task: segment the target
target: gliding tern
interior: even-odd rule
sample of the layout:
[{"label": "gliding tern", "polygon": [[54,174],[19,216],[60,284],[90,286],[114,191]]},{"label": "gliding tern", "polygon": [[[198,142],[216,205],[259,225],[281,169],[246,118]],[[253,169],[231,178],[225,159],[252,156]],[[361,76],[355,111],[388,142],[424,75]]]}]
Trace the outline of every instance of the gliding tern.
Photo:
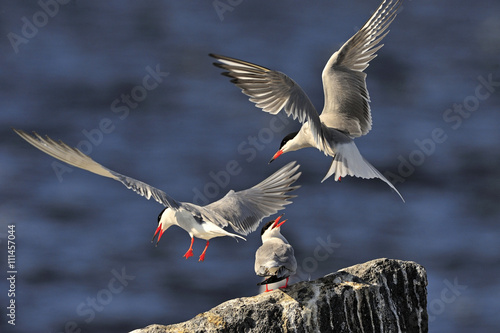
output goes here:
[{"label": "gliding tern", "polygon": [[[192,249],[194,237],[206,240],[206,245],[198,261],[203,261],[209,244],[209,240],[215,237],[229,236],[235,238],[246,239],[240,235],[246,235],[256,230],[262,219],[284,209],[284,205],[291,204],[288,200],[297,196],[287,193],[301,186],[291,186],[299,177],[301,173],[297,171],[300,166],[293,161],[280,169],[260,183],[248,189],[236,192],[231,190],[221,199],[205,206],[200,206],[190,203],[176,201],[164,192],[147,184],[111,170],[96,162],[80,151],[67,145],[61,141],[57,142],[47,136],[43,138],[35,132],[30,135],[21,130],[13,129],[16,133],[33,146],[57,159],[69,164],[96,174],[116,180],[147,199],[152,198],[167,207],[158,215],[158,226],[152,240],[158,235],[156,246],[165,231],[171,226],[176,225],[188,232],[191,238],[190,247],[184,256],[186,259],[194,255]],[[224,230],[229,225],[238,235]]]}]

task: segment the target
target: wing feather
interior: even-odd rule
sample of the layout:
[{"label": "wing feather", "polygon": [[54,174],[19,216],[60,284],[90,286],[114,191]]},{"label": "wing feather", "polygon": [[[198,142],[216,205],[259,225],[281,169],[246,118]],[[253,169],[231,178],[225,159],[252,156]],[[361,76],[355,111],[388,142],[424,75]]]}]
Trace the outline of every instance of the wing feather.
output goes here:
[{"label": "wing feather", "polygon": [[73,166],[86,170],[95,174],[116,180],[120,182],[128,188],[149,200],[151,198],[168,207],[175,209],[179,208],[179,203],[162,191],[143,182],[121,174],[107,168],[96,162],[76,148],[73,148],[61,141],[57,142],[47,136],[44,138],[35,132],[31,135],[21,130],[13,129],[18,135],[36,148],[55,158]]},{"label": "wing feather", "polygon": [[256,230],[262,219],[284,209],[284,206],[290,204],[289,199],[296,197],[288,193],[300,187],[291,185],[300,177],[301,173],[297,171],[299,167],[295,162],[291,162],[280,169],[260,183],[246,190],[236,192],[231,190],[221,199],[203,207],[192,204],[182,203],[184,208],[221,227],[231,226],[235,232],[245,235]]},{"label": "wing feather", "polygon": [[315,141],[319,149],[324,151],[328,145],[323,136],[321,122],[318,113],[309,98],[299,85],[285,74],[265,67],[248,62],[220,55],[210,54],[210,56],[218,60],[214,65],[227,71],[222,73],[222,75],[232,78],[231,82],[240,88],[245,95],[249,96],[249,100],[264,111],[274,115],[284,109],[287,116],[297,119],[301,124],[308,122]]},{"label": "wing feather", "polygon": [[281,279],[296,273],[297,263],[294,254],[293,246],[280,241],[267,241],[257,250],[254,268],[257,275],[262,276],[276,276],[276,278]]},{"label": "wing feather", "polygon": [[372,124],[371,112],[369,104],[370,100],[366,84],[366,74],[362,71],[367,68],[370,61],[376,57],[376,53],[384,44],[379,44],[389,31],[385,31],[395,18],[402,0],[384,0],[370,18],[357,33],[353,36],[336,52],[331,56],[324,69],[322,75],[325,98],[325,103],[320,119],[326,126],[340,130],[352,137],[356,137],[367,134],[371,130]]}]

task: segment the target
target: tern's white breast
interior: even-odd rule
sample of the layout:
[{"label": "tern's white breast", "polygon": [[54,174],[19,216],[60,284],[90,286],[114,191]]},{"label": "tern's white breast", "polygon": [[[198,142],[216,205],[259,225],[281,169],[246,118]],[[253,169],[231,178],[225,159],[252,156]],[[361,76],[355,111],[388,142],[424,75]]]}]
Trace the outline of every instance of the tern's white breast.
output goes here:
[{"label": "tern's white breast", "polygon": [[192,235],[198,238],[208,240],[215,237],[226,236],[232,235],[231,234],[214,224],[210,222],[200,222],[194,218],[190,212],[181,210],[175,212],[174,217],[176,221],[176,224],[185,230]]}]

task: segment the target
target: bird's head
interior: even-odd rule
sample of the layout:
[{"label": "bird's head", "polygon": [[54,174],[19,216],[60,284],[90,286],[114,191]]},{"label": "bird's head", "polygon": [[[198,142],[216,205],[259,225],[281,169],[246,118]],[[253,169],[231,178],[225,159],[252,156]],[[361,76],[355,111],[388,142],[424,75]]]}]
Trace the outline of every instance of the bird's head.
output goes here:
[{"label": "bird's head", "polygon": [[163,234],[169,227],[173,225],[170,218],[170,213],[172,213],[172,209],[171,209],[167,207],[158,215],[158,223],[157,228],[151,241],[151,243],[153,243],[156,236],[158,235],[158,237],[155,246],[157,246]]},{"label": "bird's head", "polygon": [[294,150],[292,145],[293,141],[293,139],[297,136],[298,132],[298,131],[289,134],[285,136],[281,142],[279,150],[278,150],[269,162],[270,163],[272,162],[281,155],[289,151],[293,151]]},{"label": "bird's head", "polygon": [[283,214],[274,220],[270,221],[263,226],[261,230],[261,237],[263,242],[268,239],[274,237],[276,237],[283,238],[283,237],[280,232],[280,227],[288,220],[284,220],[280,222],[280,220],[284,214]]}]

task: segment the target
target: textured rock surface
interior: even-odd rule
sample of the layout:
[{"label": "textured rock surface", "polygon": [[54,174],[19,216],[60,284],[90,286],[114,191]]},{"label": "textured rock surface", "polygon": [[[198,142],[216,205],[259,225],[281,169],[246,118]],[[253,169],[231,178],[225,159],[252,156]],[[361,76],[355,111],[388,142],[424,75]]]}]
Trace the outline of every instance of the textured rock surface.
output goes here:
[{"label": "textured rock surface", "polygon": [[133,333],[198,332],[367,332],[428,332],[427,299],[427,276],[424,268],[415,262],[385,259],[377,259],[365,263],[346,268],[313,281],[296,283],[285,291],[277,290],[252,297],[241,298],[228,301],[186,322],[167,326],[153,325],[133,331]]}]

